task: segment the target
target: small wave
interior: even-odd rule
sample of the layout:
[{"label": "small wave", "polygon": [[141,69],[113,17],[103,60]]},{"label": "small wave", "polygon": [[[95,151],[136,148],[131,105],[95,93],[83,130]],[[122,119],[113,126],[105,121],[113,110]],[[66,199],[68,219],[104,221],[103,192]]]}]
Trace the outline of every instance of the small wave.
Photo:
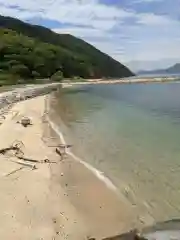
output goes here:
[{"label": "small wave", "polygon": [[[74,154],[68,149],[66,151],[68,155],[72,157],[73,159],[82,164],[89,170],[99,179],[105,183],[108,188],[114,191],[117,191],[117,189],[115,185],[104,175],[104,173],[95,168],[91,165],[88,163],[84,161],[80,158],[78,157]],[[51,127],[54,131],[59,137],[62,143],[66,145],[66,142],[64,137],[62,133],[59,129],[57,125],[47,116],[47,120]]]}]

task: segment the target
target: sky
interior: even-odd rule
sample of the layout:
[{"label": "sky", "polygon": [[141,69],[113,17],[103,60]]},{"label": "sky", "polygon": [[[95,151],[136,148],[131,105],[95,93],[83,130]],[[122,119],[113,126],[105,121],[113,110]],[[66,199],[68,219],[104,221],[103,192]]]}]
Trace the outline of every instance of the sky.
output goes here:
[{"label": "sky", "polygon": [[144,69],[148,70],[168,67],[180,61],[180,0],[5,0],[0,0],[0,14],[2,15],[15,17],[30,23],[45,26],[58,33],[69,33],[83,39],[127,66],[135,72]]}]

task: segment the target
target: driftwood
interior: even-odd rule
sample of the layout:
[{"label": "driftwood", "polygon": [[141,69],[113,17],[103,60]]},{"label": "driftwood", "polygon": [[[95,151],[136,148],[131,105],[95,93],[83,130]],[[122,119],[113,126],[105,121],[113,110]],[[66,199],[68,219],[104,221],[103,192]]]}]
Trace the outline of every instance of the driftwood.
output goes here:
[{"label": "driftwood", "polygon": [[8,151],[12,150],[16,151],[20,150],[16,147],[11,146],[9,147],[0,149],[0,154],[4,154],[3,155]]},{"label": "driftwood", "polygon": [[24,154],[22,150],[22,149],[24,145],[21,141],[14,141],[9,147],[0,149],[0,154],[4,154],[3,155],[7,153],[9,151],[14,151],[14,155],[17,156],[21,156],[21,158]]},{"label": "driftwood", "polygon": [[7,177],[25,168],[23,167],[21,167],[17,169],[12,171],[9,173],[4,176]]},{"label": "driftwood", "polygon": [[[24,159],[26,158],[23,158],[24,154],[24,151],[23,153],[22,149],[24,146],[23,142],[19,141],[18,142],[17,140],[13,142],[9,147],[0,149],[0,154],[6,155],[5,154],[9,151],[14,151],[14,156],[15,156],[19,159],[25,160]],[[36,165],[34,165],[30,164],[17,161],[11,160],[9,161],[11,161],[21,165],[22,167],[18,170],[17,171],[18,171],[24,168],[24,167],[28,167],[32,169],[32,170],[37,169]],[[14,171],[13,171],[6,176],[8,176],[16,172],[16,170]],[[34,161],[32,161],[31,159],[32,162],[36,162]],[[30,161],[30,159],[28,159],[29,161]]]},{"label": "driftwood", "polygon": [[10,160],[13,162],[23,166],[23,167],[27,167],[31,169],[32,170],[33,170],[37,169],[36,165],[34,165],[30,164],[17,161]]},{"label": "driftwood", "polygon": [[[43,137],[41,138],[44,143],[49,147],[51,147],[55,148],[56,153],[61,157],[61,160],[65,159],[63,158],[67,156],[67,151],[66,151],[67,149],[72,147],[74,145],[70,144],[50,144],[52,145],[48,144],[47,138],[46,140],[45,137]],[[56,138],[48,138],[48,141],[49,139],[52,143],[52,140],[56,140]]]},{"label": "driftwood", "polygon": [[61,148],[65,149],[70,148],[74,145],[68,144],[59,144],[58,146]]},{"label": "driftwood", "polygon": [[59,145],[55,145],[57,146],[55,151],[56,151],[57,154],[61,156],[61,160],[63,160],[67,155],[67,151],[66,153],[67,148],[73,147],[71,146],[73,145],[60,144]]},{"label": "driftwood", "polygon": [[54,142],[58,139],[54,137],[44,138],[46,137],[41,137],[42,141],[49,147],[58,147],[64,149],[70,148],[74,145],[70,144],[56,144],[58,143],[54,144],[50,144],[52,145],[48,144],[48,141],[52,142],[53,140]]},{"label": "driftwood", "polygon": [[[21,170],[25,167],[27,167],[31,169],[32,170],[37,169],[36,163],[58,163],[56,162],[51,161],[48,159],[38,160],[30,158],[24,157],[24,154],[23,149],[24,145],[23,142],[16,140],[8,147],[0,149],[0,154],[1,154],[5,155],[7,152],[12,151],[15,157],[16,157],[20,160],[23,160],[21,161],[17,161],[10,159],[10,161],[14,162],[21,165],[22,167],[18,169],[13,171],[6,175],[7,176],[8,176],[16,172]],[[30,163],[34,163],[35,164],[30,164]],[[63,159],[63,156],[62,157]]]},{"label": "driftwood", "polygon": [[58,163],[54,161],[52,161],[48,160],[50,159],[38,160],[25,157],[19,157],[17,158],[26,162],[39,163]]},{"label": "driftwood", "polygon": [[63,154],[59,148],[55,148],[57,149],[55,150],[58,155],[60,155],[62,161],[64,158],[64,152]]}]

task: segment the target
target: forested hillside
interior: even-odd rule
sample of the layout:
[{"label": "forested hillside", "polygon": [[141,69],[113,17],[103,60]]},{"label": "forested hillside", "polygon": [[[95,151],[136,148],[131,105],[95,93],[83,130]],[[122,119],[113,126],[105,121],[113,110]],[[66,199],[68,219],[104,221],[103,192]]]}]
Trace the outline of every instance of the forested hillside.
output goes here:
[{"label": "forested hillside", "polygon": [[13,18],[0,16],[0,68],[1,74],[9,74],[26,79],[35,78],[48,78],[54,75],[55,76],[68,78],[75,77],[89,78],[110,77],[124,77],[132,75],[131,71],[123,65],[84,41],[70,35],[62,34],[57,34],[50,30],[44,27],[31,25]]}]

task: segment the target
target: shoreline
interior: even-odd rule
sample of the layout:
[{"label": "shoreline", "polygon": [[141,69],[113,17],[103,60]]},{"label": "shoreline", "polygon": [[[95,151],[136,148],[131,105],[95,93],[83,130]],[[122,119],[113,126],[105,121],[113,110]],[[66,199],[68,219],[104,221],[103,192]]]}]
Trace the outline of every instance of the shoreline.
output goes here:
[{"label": "shoreline", "polygon": [[[15,140],[23,141],[24,146],[23,150],[26,161],[19,161],[15,155],[0,155],[1,160],[0,183],[1,190],[0,221],[2,227],[0,231],[0,238],[5,239],[42,239],[46,240],[53,239],[83,240],[89,237],[94,237],[98,240],[103,238],[120,234],[138,226],[138,220],[137,215],[133,214],[132,208],[112,191],[113,185],[106,179],[104,184],[104,176],[88,164],[80,159],[75,159],[77,157],[70,153],[67,158],[61,161],[59,156],[55,152],[55,148],[51,148],[43,140],[44,137],[53,144],[51,136],[55,134],[56,138],[55,142],[57,145],[60,140],[57,135],[46,120],[48,112],[47,105],[47,99],[51,95],[37,96],[26,101],[20,101],[13,105],[11,109],[7,111],[6,116],[0,127],[0,132],[1,136],[0,147],[3,148],[7,147]],[[16,122],[23,116],[28,116],[31,118],[33,125],[25,128]],[[50,159],[46,164],[43,159]],[[34,161],[37,168],[33,170]],[[23,164],[29,165],[26,168]],[[60,139],[63,140],[62,134]],[[33,166],[31,164],[33,159]]]},{"label": "shoreline", "polygon": [[[140,229],[142,225],[139,221],[138,217],[133,212],[131,208],[125,199],[123,199],[117,194],[116,190],[110,187],[100,178],[94,173],[99,171],[89,165],[88,167],[84,164],[85,162],[75,160],[70,154],[65,160],[60,163],[61,167],[61,176],[59,177],[59,181],[60,185],[64,190],[69,201],[75,208],[80,217],[82,222],[86,225],[84,227],[86,230],[86,237],[77,239],[78,240],[91,239],[102,240],[108,238],[112,238],[134,229]],[[51,136],[58,136],[51,127],[50,131],[52,131]],[[73,235],[72,240],[76,239]]]},{"label": "shoreline", "polygon": [[70,81],[68,82],[64,82],[62,83],[62,87],[69,87],[79,85],[87,85],[104,84],[138,84],[163,83],[171,83],[180,82],[180,76],[176,76],[178,77],[150,77],[144,78],[146,77],[140,78],[127,78],[129,77],[122,79],[111,79],[107,80],[99,79],[85,79],[85,81],[77,82]]},{"label": "shoreline", "polygon": [[[75,171],[76,166],[77,164],[79,169],[80,167],[84,173],[83,174],[91,175],[88,180],[92,186],[88,187],[91,189],[92,187],[96,189],[95,185],[101,185],[100,189],[97,190],[101,193],[105,191],[112,196],[110,197],[108,196],[110,202],[115,200],[116,203],[119,203],[120,208],[117,206],[111,208],[109,203],[107,214],[109,210],[112,210],[112,219],[110,219],[108,225],[115,225],[115,233],[118,234],[131,230],[135,228],[140,229],[147,225],[151,225],[154,223],[154,219],[146,213],[141,213],[136,211],[135,208],[129,200],[125,197],[123,193],[119,192],[115,185],[111,181],[105,174],[74,154],[71,150],[67,149],[67,154],[70,159],[68,163],[64,162],[63,163],[66,173],[67,170],[67,175],[74,175],[75,181],[79,178],[78,173],[79,175],[79,170]],[[60,141],[63,144],[67,144],[67,143],[59,127],[52,121],[48,115],[48,121],[51,129],[55,135]],[[116,223],[118,222],[114,222],[114,217],[119,218],[119,222],[121,222],[121,226]],[[65,164],[69,164],[71,169],[67,169],[65,168],[70,168]],[[99,236],[98,230],[96,228],[95,233],[97,230],[97,236]],[[107,237],[108,234],[104,236],[100,235],[100,237]],[[102,202],[96,204],[102,205]],[[125,210],[127,214],[123,215]],[[121,221],[124,217],[124,221],[122,223]],[[95,196],[97,191],[94,190]],[[48,102],[52,101],[48,98]],[[71,168],[74,170],[72,174]],[[83,191],[87,191],[83,187]],[[84,177],[87,182],[86,175],[85,177]],[[107,226],[105,222],[104,227]],[[114,234],[112,232],[109,236]],[[67,188],[65,183],[65,189]],[[86,199],[87,202],[90,199]],[[119,211],[123,211],[120,214]],[[102,197],[103,195],[105,193],[102,193]],[[116,211],[118,212],[116,216]],[[116,230],[119,228],[119,231]],[[80,186],[76,186],[77,188]],[[93,211],[93,209],[90,210]],[[103,235],[103,229],[102,232]]]},{"label": "shoreline", "polygon": [[[116,192],[117,190],[116,186],[112,183],[110,179],[105,176],[104,173],[94,167],[88,163],[84,161],[77,156],[70,151],[72,150],[66,149],[66,153],[76,161],[80,163],[86,167],[89,170],[100,180],[111,190]],[[47,116],[47,120],[49,124],[53,131],[57,134],[60,139],[60,142],[65,145],[67,145],[67,142],[66,142],[62,133],[59,129],[53,122],[49,117],[50,116]]]}]

